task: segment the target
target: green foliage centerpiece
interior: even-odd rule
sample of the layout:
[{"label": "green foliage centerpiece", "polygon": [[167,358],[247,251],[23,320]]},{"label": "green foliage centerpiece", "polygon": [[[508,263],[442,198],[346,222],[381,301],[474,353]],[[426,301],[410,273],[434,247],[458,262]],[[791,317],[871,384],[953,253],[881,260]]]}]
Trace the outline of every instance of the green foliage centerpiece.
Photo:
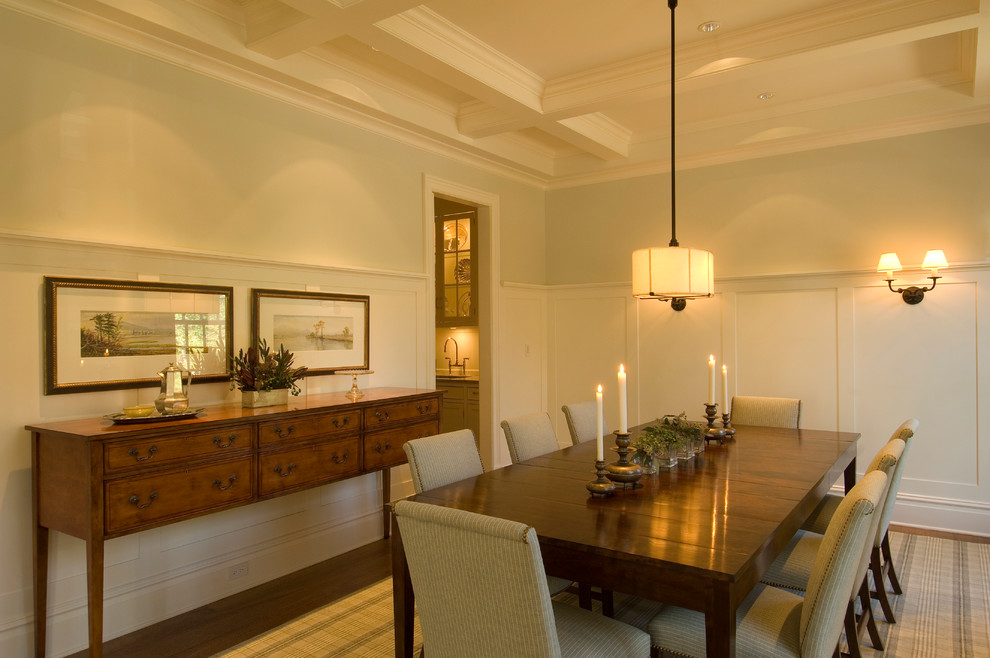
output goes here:
[{"label": "green foliage centerpiece", "polygon": [[704,426],[700,423],[688,420],[685,411],[678,415],[666,415],[654,424],[644,428],[631,446],[635,449],[634,460],[642,465],[646,473],[654,473],[659,466],[672,467],[676,465],[679,455],[685,459],[695,454],[696,449],[699,445],[703,450],[704,442]]},{"label": "green foliage centerpiece", "polygon": [[242,350],[234,357],[231,372],[231,390],[236,388],[242,391],[242,406],[252,408],[287,403],[288,392],[298,396],[301,391],[297,381],[306,375],[307,367],[293,367],[294,354],[280,345],[278,351],[273,351],[263,338],[257,347],[250,347],[246,353]]}]

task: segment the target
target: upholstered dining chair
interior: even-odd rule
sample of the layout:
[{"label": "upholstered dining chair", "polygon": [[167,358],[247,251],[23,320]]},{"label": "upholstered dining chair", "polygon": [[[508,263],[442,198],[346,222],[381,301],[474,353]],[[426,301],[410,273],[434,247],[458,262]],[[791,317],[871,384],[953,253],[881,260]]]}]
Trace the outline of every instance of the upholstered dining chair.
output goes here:
[{"label": "upholstered dining chair", "polygon": [[[762,582],[774,586],[804,592],[807,588],[816,557],[824,542],[824,535],[800,530],[763,575]],[[849,654],[853,658],[860,658],[859,642],[864,630],[868,630],[873,648],[882,651],[883,645],[875,620],[867,575],[873,541],[867,541],[862,557],[856,568],[856,587],[852,593],[847,608],[845,622]],[[882,471],[891,483],[892,474],[903,454],[905,443],[902,439],[896,438],[891,440],[875,455],[866,472]],[[875,537],[883,514],[883,509],[889,501],[889,486],[872,517],[868,537]],[[858,597],[862,611],[857,617],[855,604]]]},{"label": "upholstered dining chair", "polygon": [[[902,439],[905,443],[905,448],[893,471],[878,529],[871,552],[869,566],[876,590],[871,593],[879,601],[886,620],[892,624],[896,621],[890,601],[887,595],[886,582],[889,581],[892,591],[898,595],[902,593],[893,564],[889,540],[889,526],[892,516],[907,454],[920,423],[917,419],[911,418],[904,421],[891,435],[891,439]],[[829,494],[823,500],[801,528],[813,532],[823,533],[841,497]]]},{"label": "upholstered dining chair", "polygon": [[[585,441],[597,439],[596,425],[597,421],[597,404],[594,400],[571,404],[564,404],[562,408],[573,446]],[[609,433],[606,421],[603,416],[602,423],[603,436]]]},{"label": "upholstered dining chair", "polygon": [[[736,643],[738,655],[783,657],[824,658],[835,654],[840,640],[849,593],[853,590],[857,563],[862,558],[868,539],[869,527],[889,481],[883,471],[875,471],[865,475],[840,503],[824,537],[824,543],[816,558],[805,596],[759,583],[736,610]],[[659,657],[661,650],[677,656],[706,656],[705,618],[704,613],[666,605],[649,623],[652,646],[651,655]]]},{"label": "upholstered dining chair", "polygon": [[800,422],[801,399],[788,398],[746,396],[733,396],[731,408],[731,423],[735,425],[750,425],[781,428],[799,428]]},{"label": "upholstered dining chair", "polygon": [[516,463],[557,450],[559,446],[549,415],[545,411],[500,421],[508,445],[511,462]]},{"label": "upholstered dining chair", "polygon": [[[473,432],[469,428],[416,439],[404,443],[403,448],[408,460],[415,492],[420,493],[474,476],[482,474],[484,469]],[[547,575],[548,588],[552,596],[569,588],[574,583],[569,580]]]},{"label": "upholstered dining chair", "polygon": [[464,479],[482,474],[484,469],[473,432],[469,428],[412,440],[402,444],[407,457],[415,492],[420,493]]},{"label": "upholstered dining chair", "polygon": [[552,600],[546,584],[538,538],[534,528],[513,521],[486,516],[462,510],[404,500],[394,504],[421,625],[425,655],[431,658],[474,656],[524,656],[543,657],[576,656],[646,656],[649,650],[649,636],[642,630],[574,606]]}]

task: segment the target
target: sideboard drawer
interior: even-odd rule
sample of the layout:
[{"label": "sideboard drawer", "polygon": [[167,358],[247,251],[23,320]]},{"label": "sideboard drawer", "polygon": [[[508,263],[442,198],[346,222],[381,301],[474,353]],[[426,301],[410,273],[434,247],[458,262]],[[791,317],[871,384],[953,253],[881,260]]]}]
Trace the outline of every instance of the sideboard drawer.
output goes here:
[{"label": "sideboard drawer", "polygon": [[437,434],[439,430],[439,422],[436,418],[431,420],[393,429],[373,432],[368,433],[365,437],[364,448],[364,464],[365,470],[374,470],[407,462],[402,445],[407,441]]},{"label": "sideboard drawer", "polygon": [[299,487],[310,486],[316,483],[360,473],[359,436],[347,438],[331,442],[322,442],[292,449],[262,454],[259,458],[259,495],[264,496]]},{"label": "sideboard drawer", "polygon": [[400,403],[386,404],[368,408],[364,410],[364,425],[367,430],[372,430],[377,427],[414,419],[435,418],[438,414],[438,404],[435,398]]},{"label": "sideboard drawer", "polygon": [[139,439],[115,443],[104,443],[105,470],[108,474],[120,470],[155,466],[159,464],[202,457],[221,457],[251,450],[253,428],[249,426],[234,426],[213,431]]},{"label": "sideboard drawer", "polygon": [[336,413],[305,416],[292,419],[262,423],[259,427],[259,444],[263,447],[281,443],[301,441],[320,436],[328,436],[360,431],[360,425],[361,415],[359,410],[337,412]]},{"label": "sideboard drawer", "polygon": [[107,481],[105,485],[106,528],[108,533],[116,533],[143,526],[155,524],[176,517],[186,518],[197,513],[216,510],[252,499],[254,488],[254,457],[248,457],[147,476]]}]

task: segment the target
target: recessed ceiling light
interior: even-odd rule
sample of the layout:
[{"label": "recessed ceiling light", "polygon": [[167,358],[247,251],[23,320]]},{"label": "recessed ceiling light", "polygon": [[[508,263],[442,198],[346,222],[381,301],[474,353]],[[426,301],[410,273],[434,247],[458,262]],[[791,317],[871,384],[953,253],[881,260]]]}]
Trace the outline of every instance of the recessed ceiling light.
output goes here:
[{"label": "recessed ceiling light", "polygon": [[762,100],[767,100],[771,99],[776,95],[772,92],[764,92],[759,94],[758,98]]},{"label": "recessed ceiling light", "polygon": [[699,25],[697,29],[704,33],[710,33],[715,31],[720,28],[720,24],[716,21],[708,21]]}]

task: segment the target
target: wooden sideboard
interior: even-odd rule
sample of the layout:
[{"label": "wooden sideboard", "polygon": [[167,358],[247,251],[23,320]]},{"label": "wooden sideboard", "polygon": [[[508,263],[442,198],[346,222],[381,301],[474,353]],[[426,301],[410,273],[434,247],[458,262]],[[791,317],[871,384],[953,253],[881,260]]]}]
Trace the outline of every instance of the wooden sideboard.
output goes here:
[{"label": "wooden sideboard", "polygon": [[[104,540],[348,478],[387,469],[406,462],[403,442],[438,433],[442,401],[441,391],[422,389],[380,388],[366,390],[363,398],[353,402],[341,392],[292,398],[288,405],[251,409],[233,405],[209,406],[195,418],[176,421],[120,425],[96,418],[31,425],[34,517],[35,656],[45,656],[46,644],[49,531],[55,530],[86,540],[90,656],[102,656]],[[389,533],[390,477],[383,477],[384,535]]]}]

